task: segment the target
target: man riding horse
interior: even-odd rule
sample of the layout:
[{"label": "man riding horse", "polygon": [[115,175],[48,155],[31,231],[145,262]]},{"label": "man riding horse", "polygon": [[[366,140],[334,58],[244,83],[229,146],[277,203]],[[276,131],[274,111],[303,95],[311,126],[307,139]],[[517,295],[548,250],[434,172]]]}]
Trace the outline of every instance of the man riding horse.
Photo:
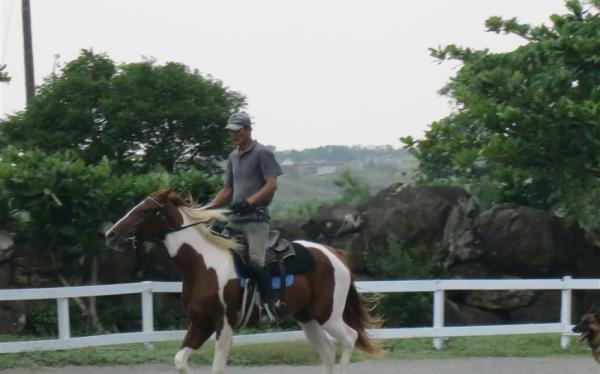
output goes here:
[{"label": "man riding horse", "polygon": [[277,188],[277,177],[283,173],[272,152],[252,138],[252,125],[249,115],[245,112],[239,112],[231,115],[225,128],[229,133],[231,141],[238,147],[228,156],[224,177],[224,185],[207,207],[212,208],[220,207],[231,201],[231,208],[233,215],[229,221],[228,228],[238,231],[246,236],[248,247],[247,257],[250,265],[254,272],[264,314],[270,324],[275,321],[278,311],[274,301],[270,274],[265,264],[265,254],[270,226],[270,217],[268,209]]}]

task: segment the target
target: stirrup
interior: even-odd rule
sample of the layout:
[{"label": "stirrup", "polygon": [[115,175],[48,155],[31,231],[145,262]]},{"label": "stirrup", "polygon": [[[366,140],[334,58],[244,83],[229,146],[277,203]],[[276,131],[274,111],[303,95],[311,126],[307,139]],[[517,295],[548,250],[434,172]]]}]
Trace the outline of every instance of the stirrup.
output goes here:
[{"label": "stirrup", "polygon": [[271,306],[267,303],[263,303],[261,306],[261,319],[260,317],[261,322],[262,322],[266,324],[272,324],[276,322],[277,322],[277,312],[276,310],[272,311]]}]

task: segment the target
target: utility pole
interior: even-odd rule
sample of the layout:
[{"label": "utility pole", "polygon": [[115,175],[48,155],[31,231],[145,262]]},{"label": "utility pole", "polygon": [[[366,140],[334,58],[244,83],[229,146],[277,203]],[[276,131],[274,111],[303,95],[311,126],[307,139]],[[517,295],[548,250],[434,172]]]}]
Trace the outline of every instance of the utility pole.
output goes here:
[{"label": "utility pole", "polygon": [[34,79],[33,52],[32,47],[31,19],[30,10],[30,0],[22,0],[22,18],[23,28],[24,50],[25,77],[26,89],[26,101],[28,105],[35,94]]}]

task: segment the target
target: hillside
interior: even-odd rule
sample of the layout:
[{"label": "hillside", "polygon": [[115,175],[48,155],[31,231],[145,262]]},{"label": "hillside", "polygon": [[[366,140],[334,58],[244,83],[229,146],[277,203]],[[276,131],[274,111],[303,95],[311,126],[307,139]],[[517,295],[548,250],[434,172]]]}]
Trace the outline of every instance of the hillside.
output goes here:
[{"label": "hillside", "polygon": [[414,168],[418,165],[416,161],[405,149],[395,149],[391,146],[369,147],[324,146],[318,148],[299,151],[275,151],[275,156],[284,169],[284,175],[279,178],[279,188],[272,206],[273,216],[278,217],[293,214],[302,214],[315,208],[321,202],[334,200],[340,197],[340,193],[333,183],[334,178],[345,171],[349,171],[354,176],[369,185],[373,193],[395,182],[409,182]]}]

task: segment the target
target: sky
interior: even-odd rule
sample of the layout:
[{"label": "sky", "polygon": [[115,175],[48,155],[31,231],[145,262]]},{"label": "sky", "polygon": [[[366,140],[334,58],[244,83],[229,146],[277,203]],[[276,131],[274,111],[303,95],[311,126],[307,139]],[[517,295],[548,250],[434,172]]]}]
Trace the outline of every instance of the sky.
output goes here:
[{"label": "sky", "polygon": [[[453,109],[449,98],[436,93],[461,67],[455,60],[441,63],[430,56],[429,48],[452,44],[479,49],[487,48],[494,52],[509,52],[525,42],[514,35],[499,35],[485,31],[484,22],[489,16],[516,17],[522,22],[534,24],[549,23],[549,15],[567,13],[563,0],[254,0],[30,0],[36,85],[42,84],[44,78],[78,56],[81,49],[90,49],[107,54],[116,63],[137,62],[151,56],[160,64],[170,61],[179,62],[221,81],[230,89],[246,95],[248,103],[247,109],[255,124],[253,135],[261,143],[275,146],[278,150],[303,149],[329,145],[367,146],[388,145],[401,148],[400,137],[409,135],[421,139],[431,123],[448,115]],[[13,78],[9,84],[0,84],[0,117],[23,110],[25,105],[21,0],[0,0],[0,63]]]}]

